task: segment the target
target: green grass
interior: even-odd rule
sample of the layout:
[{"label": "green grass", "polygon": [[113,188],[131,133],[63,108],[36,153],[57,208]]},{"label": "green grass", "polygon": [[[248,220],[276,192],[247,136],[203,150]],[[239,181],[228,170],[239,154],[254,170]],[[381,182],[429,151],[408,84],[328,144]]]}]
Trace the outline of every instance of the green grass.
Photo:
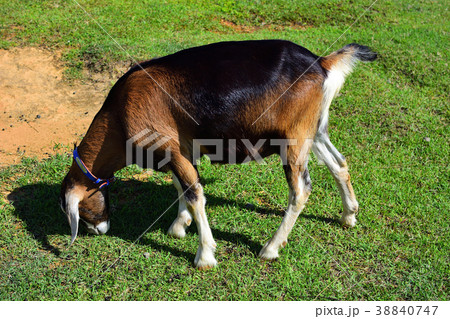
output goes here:
[{"label": "green grass", "polygon": [[[321,55],[331,44],[330,52],[352,42],[369,45],[381,55],[377,62],[360,66],[348,79],[339,97],[332,103],[330,121],[331,139],[348,160],[353,183],[360,206],[357,226],[350,230],[342,229],[336,221],[342,208],[338,192],[331,175],[313,160],[310,164],[313,191],[277,262],[261,262],[256,255],[279,225],[287,202],[287,186],[277,157],[268,158],[269,165],[214,166],[204,159],[199,167],[207,200],[208,217],[217,245],[218,268],[204,272],[195,270],[192,263],[199,242],[195,226],[191,226],[185,239],[179,240],[168,237],[166,232],[176,214],[177,204],[173,205],[139,241],[134,241],[176,200],[176,192],[167,174],[139,175],[140,169],[131,166],[119,172],[120,180],[111,186],[111,203],[114,209],[111,229],[107,236],[94,236],[82,233],[73,246],[67,249],[71,231],[58,206],[59,185],[71,162],[67,152],[46,160],[24,159],[23,163],[0,170],[0,299],[5,300],[303,300],[449,300],[449,192],[448,7],[445,1],[379,1],[334,44],[335,40],[363,13],[372,1],[287,1],[220,1],[212,4],[208,1],[150,1],[142,3],[111,1],[80,1],[81,5],[137,60],[168,54],[187,47],[223,40],[275,38],[289,39]],[[115,64],[132,60],[72,1],[8,1],[0,6],[0,48],[35,45],[63,51],[68,78],[79,77],[85,67],[101,73]],[[237,33],[237,26],[248,32]]]}]

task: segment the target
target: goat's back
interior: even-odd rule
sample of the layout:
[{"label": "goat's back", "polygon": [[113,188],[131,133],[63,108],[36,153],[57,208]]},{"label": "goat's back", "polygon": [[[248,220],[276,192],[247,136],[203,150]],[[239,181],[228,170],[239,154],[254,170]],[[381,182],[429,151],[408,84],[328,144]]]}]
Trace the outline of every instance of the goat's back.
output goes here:
[{"label": "goat's back", "polygon": [[188,49],[163,57],[154,59],[135,66],[123,76],[112,90],[109,108],[119,109],[129,138],[145,129],[149,129],[179,141],[181,136],[188,141],[195,138],[246,139],[255,142],[260,139],[294,138],[311,126],[316,127],[322,95],[322,84],[326,76],[326,70],[318,63],[319,58],[308,50],[289,41],[277,40],[223,42]]}]

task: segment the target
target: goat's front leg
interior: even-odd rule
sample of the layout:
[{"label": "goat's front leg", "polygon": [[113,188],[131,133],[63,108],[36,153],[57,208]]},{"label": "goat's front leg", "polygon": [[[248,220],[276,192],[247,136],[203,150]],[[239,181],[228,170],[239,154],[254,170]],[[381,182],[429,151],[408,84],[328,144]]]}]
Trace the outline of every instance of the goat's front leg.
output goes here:
[{"label": "goat's front leg", "polygon": [[179,181],[184,194],[187,209],[194,219],[197,226],[199,238],[199,246],[194,261],[195,266],[199,269],[207,269],[218,265],[214,255],[216,245],[211,232],[205,211],[205,206],[206,200],[204,196],[203,189],[199,181],[197,172],[193,166],[188,160],[181,156],[174,158],[173,165],[173,170]]},{"label": "goat's front leg", "polygon": [[[303,209],[311,192],[311,182],[307,166],[307,162],[310,144],[305,144],[304,148],[306,148],[301,156],[302,156],[300,164],[292,164],[299,155],[292,156],[291,163],[284,167],[287,181],[289,186],[289,204],[284,216],[281,224],[273,236],[264,246],[258,255],[263,259],[271,260],[279,257],[278,252],[280,248],[284,248],[287,243],[289,235],[299,215]],[[288,163],[289,161],[289,148],[288,150]]]},{"label": "goat's front leg", "polygon": [[168,231],[169,235],[177,238],[181,238],[185,237],[186,233],[186,228],[192,223],[192,218],[189,212],[188,212],[186,200],[183,192],[182,187],[177,177],[173,173],[173,181],[174,185],[178,192],[178,198],[179,202],[178,215],[170,227]]},{"label": "goat's front leg", "polygon": [[356,218],[355,216],[359,206],[351,183],[347,165],[345,158],[333,145],[330,140],[327,133],[318,133],[315,138],[312,150],[320,161],[323,161],[334,178],[338,187],[343,204],[344,211],[340,221],[343,226],[348,227],[354,227],[356,223]]}]

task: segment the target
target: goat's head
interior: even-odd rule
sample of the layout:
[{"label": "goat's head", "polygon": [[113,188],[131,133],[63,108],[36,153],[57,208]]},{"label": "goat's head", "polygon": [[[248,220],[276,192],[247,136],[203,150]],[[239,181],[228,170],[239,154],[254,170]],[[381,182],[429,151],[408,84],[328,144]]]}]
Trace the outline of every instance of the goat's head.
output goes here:
[{"label": "goat's head", "polygon": [[60,196],[60,207],[67,216],[71,229],[72,238],[71,239],[71,245],[76,238],[78,231],[79,220],[86,227],[88,232],[95,234],[105,234],[109,229],[110,224],[109,217],[109,200],[107,187],[100,188],[87,178],[83,174],[78,166],[74,161],[69,172],[63,181]]}]

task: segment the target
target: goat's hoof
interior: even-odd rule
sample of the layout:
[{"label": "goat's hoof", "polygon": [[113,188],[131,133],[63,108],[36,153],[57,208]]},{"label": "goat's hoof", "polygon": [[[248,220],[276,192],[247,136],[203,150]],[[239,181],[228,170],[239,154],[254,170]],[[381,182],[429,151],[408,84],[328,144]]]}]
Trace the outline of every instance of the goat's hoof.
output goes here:
[{"label": "goat's hoof", "polygon": [[196,270],[202,271],[206,271],[211,269],[215,267],[215,266],[208,265],[210,266],[206,266],[198,267],[200,266],[195,267],[198,269]]},{"label": "goat's hoof", "polygon": [[265,260],[274,260],[278,258],[279,257],[278,250],[276,249],[271,248],[267,243],[261,250],[258,256],[262,259]]},{"label": "goat's hoof", "polygon": [[216,245],[214,241],[209,245],[211,246],[204,247],[200,247],[197,252],[196,256],[194,260],[194,264],[197,269],[204,270],[212,268],[216,266],[217,262],[214,256],[214,251],[216,250],[212,247],[215,247]]},{"label": "goat's hoof", "polygon": [[186,235],[186,233],[184,229],[182,231],[178,231],[176,232],[170,229],[169,229],[167,234],[172,237],[180,239],[185,237]]},{"label": "goat's hoof", "polygon": [[168,233],[169,236],[176,238],[184,238],[186,235],[185,227],[182,226],[178,224],[173,223],[170,227],[167,233]]},{"label": "goat's hoof", "polygon": [[340,220],[341,225],[345,228],[351,228],[355,226],[357,222],[356,218],[354,214],[350,214],[352,215],[343,215]]},{"label": "goat's hoof", "polygon": [[194,263],[197,269],[202,271],[214,268],[216,265],[217,267],[217,262],[213,256],[211,260],[211,258],[207,260],[204,258],[205,259],[201,259]]}]

